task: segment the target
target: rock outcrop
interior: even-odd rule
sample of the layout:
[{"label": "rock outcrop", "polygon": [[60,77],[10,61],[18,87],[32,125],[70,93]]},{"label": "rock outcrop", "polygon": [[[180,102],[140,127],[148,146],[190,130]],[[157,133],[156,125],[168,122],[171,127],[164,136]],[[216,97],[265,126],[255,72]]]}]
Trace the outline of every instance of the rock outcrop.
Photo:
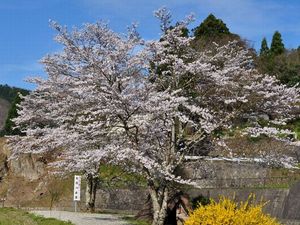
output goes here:
[{"label": "rock outcrop", "polygon": [[31,181],[36,180],[42,177],[46,172],[46,164],[38,157],[31,154],[25,154],[21,156],[20,157],[20,158],[13,160],[8,163],[8,165],[10,172],[17,176],[23,177],[28,180]]},{"label": "rock outcrop", "polygon": [[32,181],[40,178],[47,172],[46,167],[46,162],[40,157],[35,155],[29,154],[25,154],[16,159],[10,161],[6,160],[8,159],[10,155],[10,151],[7,146],[5,138],[0,138],[0,177],[1,175],[1,168],[6,173],[9,171],[10,174],[15,176],[18,177],[22,177],[26,180]]}]

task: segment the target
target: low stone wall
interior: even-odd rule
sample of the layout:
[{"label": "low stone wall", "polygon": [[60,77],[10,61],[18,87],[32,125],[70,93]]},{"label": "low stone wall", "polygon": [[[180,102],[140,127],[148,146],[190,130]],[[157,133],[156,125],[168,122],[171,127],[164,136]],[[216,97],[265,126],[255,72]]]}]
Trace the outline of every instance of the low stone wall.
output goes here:
[{"label": "low stone wall", "polygon": [[205,162],[196,160],[186,163],[185,167],[181,169],[182,174],[180,175],[185,179],[189,179],[194,182],[199,186],[207,188],[211,188],[220,189],[229,188],[233,189],[238,188],[248,188],[281,187],[283,186],[288,187],[292,183],[300,179],[300,174],[299,170],[287,170],[282,168],[278,169],[267,167],[258,163],[248,162],[237,162],[221,161]]},{"label": "low stone wall", "polygon": [[298,220],[279,220],[285,225],[300,225],[300,221]]},{"label": "low stone wall", "polygon": [[282,218],[287,219],[289,219],[300,220],[300,182],[298,182],[290,188],[289,193],[289,194],[286,199],[283,212],[282,214]]},{"label": "low stone wall", "polygon": [[245,201],[251,193],[255,194],[257,201],[262,200],[268,202],[264,208],[264,211],[274,217],[288,221],[291,224],[300,224],[300,181],[295,184],[289,189],[253,189],[244,188],[242,189],[194,189],[187,191],[191,198],[201,195],[212,198],[217,200],[220,195],[232,198],[234,197],[236,201]]},{"label": "low stone wall", "polygon": [[104,210],[118,211],[127,212],[131,213],[130,212],[134,213],[140,210],[144,205],[146,201],[148,193],[147,190],[141,188],[139,189],[101,189],[97,191],[97,196],[95,205],[97,209]]},{"label": "low stone wall", "polygon": [[218,200],[219,196],[225,196],[229,198],[234,198],[238,202],[247,200],[248,196],[252,193],[255,194],[257,201],[263,200],[264,202],[268,202],[264,208],[264,211],[274,217],[283,218],[283,214],[284,206],[288,197],[289,193],[289,189],[264,189],[266,190],[260,189],[234,189],[236,190],[228,189],[201,189],[203,190],[196,189],[187,191],[191,198],[194,198],[200,195],[214,199]]},{"label": "low stone wall", "polygon": [[[300,181],[290,189],[245,189],[247,188],[239,189],[190,189],[186,191],[189,195],[191,199],[201,195],[218,200],[220,195],[232,198],[234,197],[236,201],[245,201],[251,193],[255,194],[257,201],[263,200],[268,202],[264,208],[264,211],[274,217],[288,221],[290,219],[293,223],[291,224],[297,224],[300,220]],[[100,210],[125,211],[133,213],[141,209],[146,201],[147,195],[148,193],[146,189],[114,189],[110,190],[97,190],[96,208]]]}]

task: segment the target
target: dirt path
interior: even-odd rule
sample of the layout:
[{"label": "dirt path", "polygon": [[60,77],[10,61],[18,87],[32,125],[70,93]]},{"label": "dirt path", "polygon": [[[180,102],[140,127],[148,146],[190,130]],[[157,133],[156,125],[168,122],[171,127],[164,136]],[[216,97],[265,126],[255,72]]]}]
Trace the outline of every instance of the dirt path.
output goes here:
[{"label": "dirt path", "polygon": [[105,214],[99,214],[79,213],[72,212],[58,211],[33,211],[34,214],[41,215],[45,217],[51,217],[62,220],[66,221],[70,221],[76,225],[128,225],[128,223],[127,223],[120,218],[121,217],[117,215]]}]

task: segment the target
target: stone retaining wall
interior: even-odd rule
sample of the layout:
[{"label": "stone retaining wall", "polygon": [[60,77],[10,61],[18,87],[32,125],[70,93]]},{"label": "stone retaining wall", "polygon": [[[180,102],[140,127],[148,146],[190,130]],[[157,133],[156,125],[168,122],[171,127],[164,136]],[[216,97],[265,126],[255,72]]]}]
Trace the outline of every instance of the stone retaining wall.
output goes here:
[{"label": "stone retaining wall", "polygon": [[[234,197],[236,201],[245,201],[251,193],[255,194],[257,201],[263,200],[268,202],[264,209],[265,212],[280,219],[289,220],[293,220],[295,223],[300,221],[300,182],[297,182],[292,188],[288,189],[220,189],[191,189],[187,191],[191,199],[201,195],[218,200],[220,195],[226,196],[230,198]],[[96,208],[101,210],[124,211],[130,211],[135,212],[141,209],[147,198],[147,190],[143,189],[136,189],[132,190],[126,189],[116,189],[112,190],[97,190]]]}]

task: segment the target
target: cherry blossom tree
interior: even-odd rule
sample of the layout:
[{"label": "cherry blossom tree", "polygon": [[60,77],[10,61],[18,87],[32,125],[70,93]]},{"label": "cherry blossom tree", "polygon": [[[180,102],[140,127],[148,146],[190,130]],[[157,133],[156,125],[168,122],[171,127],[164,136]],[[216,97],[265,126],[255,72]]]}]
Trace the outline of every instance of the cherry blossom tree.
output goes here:
[{"label": "cherry blossom tree", "polygon": [[[178,167],[184,164],[188,152],[206,138],[213,144],[224,144],[221,139],[214,136],[215,131],[232,128],[238,120],[263,113],[270,115],[268,126],[252,125],[243,130],[244,134],[255,135],[264,134],[277,138],[282,138],[282,134],[291,132],[279,130],[278,125],[295,118],[294,109],[299,107],[299,90],[280,85],[274,77],[260,74],[255,69],[247,51],[238,47],[234,42],[222,47],[217,46],[213,51],[199,53],[190,46],[192,38],[182,35],[183,30],[192,21],[192,17],[188,17],[169,30],[171,14],[165,9],[160,9],[154,13],[161,21],[162,35],[160,40],[146,42],[140,38],[134,25],[129,28],[127,35],[121,35],[111,31],[105,23],[87,24],[81,29],[75,29],[71,32],[55,23],[52,24],[58,32],[56,40],[64,46],[62,51],[45,57],[42,62],[48,75],[47,79],[34,78],[30,80],[37,85],[37,89],[25,97],[20,106],[19,117],[13,120],[24,135],[9,137],[14,157],[27,152],[40,154],[51,151],[59,158],[53,165],[68,171],[83,171],[87,174],[95,174],[98,170],[98,166],[102,160],[122,166],[129,170],[142,174],[147,180],[153,207],[153,225],[164,225],[171,188],[175,183],[192,184],[192,182],[182,179],[177,172]],[[207,156],[202,160],[212,160]]]},{"label": "cherry blossom tree", "polygon": [[[105,112],[102,107],[98,107],[99,101],[98,97],[111,94],[121,87],[116,85],[121,84],[120,78],[126,80],[128,75],[139,71],[140,60],[137,55],[130,56],[131,52],[140,41],[135,32],[134,27],[128,31],[128,37],[123,38],[109,30],[106,24],[102,23],[93,25],[88,23],[82,31],[75,30],[72,34],[68,34],[66,28],[55,23],[51,24],[59,33],[56,39],[65,46],[64,53],[46,56],[42,61],[48,74],[48,80],[43,80],[37,77],[29,80],[37,85],[37,89],[30,97],[25,98],[19,118],[17,123],[26,128],[26,136],[20,137],[13,137],[12,143],[18,143],[14,147],[16,155],[28,152],[39,153],[51,152],[59,156],[59,160],[52,164],[62,172],[68,172],[83,171],[88,181],[87,190],[89,199],[88,204],[94,206],[97,178],[100,162],[103,158],[102,144],[105,140],[106,131],[102,129],[106,123],[104,119],[107,113],[115,110]],[[105,105],[110,104],[110,100],[106,100]],[[91,130],[98,129],[98,134]],[[64,149],[63,153],[57,150]],[[89,89],[94,89],[91,93]],[[130,80],[127,85],[130,85]]]},{"label": "cherry blossom tree", "polygon": [[[267,114],[269,118],[268,124],[263,126],[258,123],[250,124],[242,130],[242,134],[251,136],[266,135],[284,141],[291,142],[290,135],[291,131],[278,128],[288,121],[299,117],[295,111],[299,106],[299,89],[281,85],[276,78],[265,74],[259,74],[254,67],[251,55],[246,49],[239,47],[237,42],[231,42],[224,46],[216,46],[212,51],[202,52],[197,52],[190,45],[193,38],[187,38],[182,33],[193,17],[190,17],[170,29],[166,29],[165,24],[170,24],[170,13],[163,8],[155,13],[161,21],[163,32],[160,40],[150,43],[149,50],[152,54],[150,73],[150,81],[154,83],[158,91],[178,91],[177,97],[185,97],[189,104],[181,105],[175,109],[182,113],[179,117],[173,117],[171,132],[171,146],[177,146],[177,151],[186,158],[189,149],[196,147],[205,147],[198,144],[208,137],[212,145],[221,145],[226,153],[228,148],[223,140],[216,137],[215,132],[230,129],[238,125],[247,118],[256,117],[262,114]],[[262,158],[258,161],[270,163],[270,161],[285,165],[296,163],[294,159],[275,153],[267,158]],[[214,157],[204,156],[202,160],[214,160]],[[189,121],[184,121],[183,116],[189,116]],[[192,122],[193,132],[188,132]],[[232,162],[239,159],[232,157]],[[175,165],[178,166],[177,162],[171,162]]]}]

